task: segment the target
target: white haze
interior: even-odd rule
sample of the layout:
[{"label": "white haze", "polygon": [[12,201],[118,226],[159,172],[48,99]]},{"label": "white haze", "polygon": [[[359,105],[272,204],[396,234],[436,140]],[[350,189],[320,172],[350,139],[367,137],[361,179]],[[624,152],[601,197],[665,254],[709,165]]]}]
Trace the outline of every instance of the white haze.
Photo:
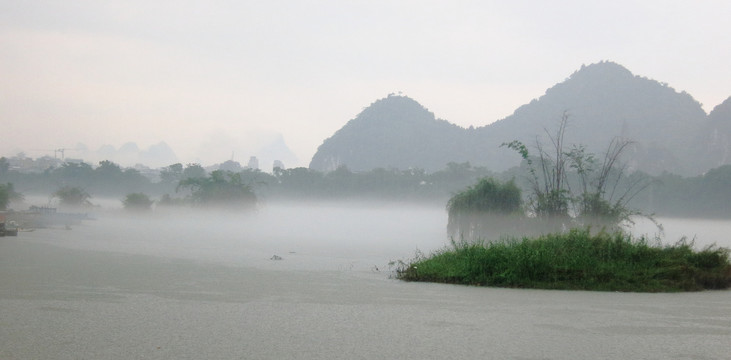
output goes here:
[{"label": "white haze", "polygon": [[[386,269],[390,260],[412,258],[418,249],[427,252],[443,247],[446,243],[446,212],[443,208],[389,203],[364,202],[359,203],[276,203],[264,206],[255,213],[242,213],[217,210],[158,208],[153,215],[137,216],[123,213],[118,207],[92,215],[96,220],[82,223],[72,229],[80,235],[70,239],[65,236],[49,239],[53,244],[67,247],[219,262],[237,266],[269,267],[328,270],[361,270]],[[269,260],[275,255],[281,257],[282,261]],[[114,206],[114,199],[105,203]]]},{"label": "white haze", "polygon": [[731,220],[715,219],[699,219],[665,218],[660,217],[655,220],[662,226],[662,231],[652,222],[646,219],[642,218],[636,220],[636,224],[630,229],[633,234],[638,235],[646,235],[650,238],[659,237],[664,244],[672,244],[684,238],[689,242],[693,241],[696,249],[701,249],[708,246],[715,245],[721,247],[731,248]]},{"label": "white haze", "polygon": [[[120,200],[111,198],[97,198],[91,216],[95,220],[83,222],[72,230],[79,236],[54,236],[54,232],[48,232],[50,244],[89,250],[97,250],[224,263],[228,265],[289,269],[332,270],[385,270],[391,260],[407,260],[419,253],[429,254],[450,245],[446,229],[447,213],[443,207],[379,201],[321,202],[275,202],[262,205],[254,214],[214,209],[169,208],[159,207],[151,214],[128,214],[122,209]],[[731,220],[658,218],[662,231],[652,222],[643,218],[636,218],[636,224],[628,229],[635,235],[645,235],[652,239],[656,238],[664,244],[672,244],[683,238],[693,242],[698,250],[711,244],[731,248]],[[274,255],[281,257],[284,261],[271,261]],[[32,198],[28,201],[42,202],[42,198]]]},{"label": "white haze", "polygon": [[[427,253],[446,246],[446,213],[443,208],[391,203],[351,203],[268,204],[255,214],[237,214],[218,210],[178,209],[137,216],[126,214],[119,207],[96,209],[94,219],[66,228],[40,229],[0,240],[0,358],[6,359],[394,359],[500,358],[523,359],[669,359],[674,358],[725,359],[728,354],[731,314],[729,290],[674,294],[646,294],[489,288],[389,281],[388,261],[411,258],[417,249]],[[730,222],[689,221],[680,226],[668,218],[665,228],[702,231],[693,227],[717,225],[708,235],[726,237]],[[276,254],[283,260],[269,260]]]}]

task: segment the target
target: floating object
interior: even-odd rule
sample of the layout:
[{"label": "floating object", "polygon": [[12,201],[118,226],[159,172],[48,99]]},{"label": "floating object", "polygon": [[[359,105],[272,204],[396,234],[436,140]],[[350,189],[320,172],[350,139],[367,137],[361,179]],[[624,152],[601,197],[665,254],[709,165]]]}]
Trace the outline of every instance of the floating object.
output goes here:
[{"label": "floating object", "polygon": [[15,224],[11,220],[10,225],[16,225],[12,228],[10,228],[6,227],[5,217],[3,216],[1,217],[0,218],[0,236],[16,236],[18,235],[18,231],[17,224]]},{"label": "floating object", "polygon": [[277,255],[273,255],[270,259],[271,260],[283,260],[283,258]]}]

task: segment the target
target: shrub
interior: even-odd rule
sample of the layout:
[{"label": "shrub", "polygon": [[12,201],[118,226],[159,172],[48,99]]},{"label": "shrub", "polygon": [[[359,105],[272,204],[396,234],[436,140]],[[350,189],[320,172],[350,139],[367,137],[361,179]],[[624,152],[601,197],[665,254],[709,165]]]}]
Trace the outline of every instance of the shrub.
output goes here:
[{"label": "shrub", "polygon": [[683,240],[671,246],[662,246],[643,237],[635,238],[622,232],[593,234],[587,229],[573,229],[567,233],[546,235],[536,238],[511,239],[506,241],[479,243],[453,242],[452,248],[439,251],[428,257],[421,257],[397,267],[397,278],[408,281],[422,281],[504,287],[614,291],[654,292],[691,291],[706,289],[724,289],[731,286],[731,267],[728,248],[710,247],[695,252],[691,245]]},{"label": "shrub", "polygon": [[125,199],[122,201],[124,206],[125,210],[138,212],[143,211],[147,211],[151,210],[153,202],[146,194],[142,193],[132,193],[127,195]]},{"label": "shrub", "polygon": [[15,191],[12,183],[8,183],[6,184],[0,184],[0,210],[6,210],[8,205],[13,201],[18,200],[23,200],[23,195]]},{"label": "shrub", "polygon": [[508,224],[517,225],[522,217],[522,206],[521,191],[515,184],[513,180],[503,184],[492,178],[482,178],[476,184],[454,195],[447,203],[448,219],[448,231],[451,236],[472,239],[488,235],[488,231],[499,233],[513,227]]},{"label": "shrub", "polygon": [[92,196],[82,189],[77,187],[65,186],[57,190],[53,195],[55,197],[60,199],[60,203],[62,206],[77,207],[86,207],[91,206],[91,202],[89,200]]}]

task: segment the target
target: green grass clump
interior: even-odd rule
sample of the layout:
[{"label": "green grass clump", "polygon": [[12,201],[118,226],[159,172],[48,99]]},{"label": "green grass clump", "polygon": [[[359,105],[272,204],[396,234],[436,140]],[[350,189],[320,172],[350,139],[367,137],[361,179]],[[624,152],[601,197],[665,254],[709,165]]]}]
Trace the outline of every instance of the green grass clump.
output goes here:
[{"label": "green grass clump", "polygon": [[672,246],[661,246],[658,240],[652,243],[645,237],[636,238],[622,232],[593,234],[587,229],[573,229],[567,233],[546,235],[536,238],[528,238],[483,243],[453,242],[453,248],[440,250],[428,257],[420,256],[408,263],[402,263],[396,270],[397,278],[408,281],[418,281],[501,287],[635,292],[662,292],[695,291],[706,289],[727,289],[731,284],[731,267],[728,249],[711,246],[699,251],[693,250],[693,243],[682,239]]}]

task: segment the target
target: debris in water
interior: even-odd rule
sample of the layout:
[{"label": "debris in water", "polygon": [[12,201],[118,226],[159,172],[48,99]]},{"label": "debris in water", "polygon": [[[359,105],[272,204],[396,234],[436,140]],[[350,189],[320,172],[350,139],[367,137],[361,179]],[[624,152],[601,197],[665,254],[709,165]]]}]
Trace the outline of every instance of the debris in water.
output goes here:
[{"label": "debris in water", "polygon": [[270,259],[271,260],[283,260],[283,258],[277,255],[273,255]]}]

